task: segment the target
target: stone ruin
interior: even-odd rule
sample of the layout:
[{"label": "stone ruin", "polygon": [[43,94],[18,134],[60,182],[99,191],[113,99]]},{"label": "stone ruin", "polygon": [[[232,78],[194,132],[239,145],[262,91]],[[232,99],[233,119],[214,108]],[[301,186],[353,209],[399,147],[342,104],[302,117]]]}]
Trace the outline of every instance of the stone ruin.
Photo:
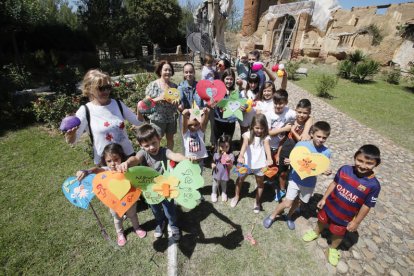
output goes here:
[{"label": "stone ruin", "polygon": [[[244,14],[242,26],[242,38],[238,51],[248,52],[255,49],[262,51],[263,59],[278,62],[283,60],[308,58],[322,60],[328,63],[334,63],[338,60],[344,59],[346,55],[358,49],[384,65],[397,64],[405,71],[414,61],[414,2],[362,7],[354,7],[350,10],[340,9],[335,0],[324,0],[289,3],[291,1],[271,1],[245,0],[244,7]],[[375,43],[372,25],[381,31],[382,39],[379,43]]]}]

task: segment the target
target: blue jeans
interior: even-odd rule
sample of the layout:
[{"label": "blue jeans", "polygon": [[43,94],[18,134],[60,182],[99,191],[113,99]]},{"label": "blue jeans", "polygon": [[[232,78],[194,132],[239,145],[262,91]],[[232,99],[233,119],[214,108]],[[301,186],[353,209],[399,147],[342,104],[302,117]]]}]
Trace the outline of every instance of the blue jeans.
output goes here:
[{"label": "blue jeans", "polygon": [[169,201],[165,198],[161,203],[152,205],[150,205],[152,211],[156,220],[157,224],[157,225],[162,226],[163,222],[164,223],[165,219],[168,219],[168,223],[173,230],[178,229],[177,223],[176,208],[174,201],[174,200]]}]

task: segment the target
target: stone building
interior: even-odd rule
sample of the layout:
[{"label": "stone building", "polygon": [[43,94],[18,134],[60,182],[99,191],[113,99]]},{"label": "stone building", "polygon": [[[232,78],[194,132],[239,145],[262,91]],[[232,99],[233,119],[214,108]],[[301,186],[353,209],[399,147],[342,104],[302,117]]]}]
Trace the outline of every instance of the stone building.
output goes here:
[{"label": "stone building", "polygon": [[[344,59],[346,54],[360,49],[374,59],[384,64],[392,62],[397,63],[403,68],[407,67],[410,62],[414,61],[414,50],[413,46],[414,36],[412,32],[403,34],[401,30],[407,30],[407,26],[412,26],[414,21],[414,2],[363,7],[355,7],[350,10],[337,9],[331,12],[325,28],[314,27],[315,16],[321,17],[317,12],[317,8],[314,1],[310,1],[295,3],[285,3],[290,1],[271,1],[245,0],[244,13],[242,28],[243,37],[240,43],[240,50],[247,52],[256,48],[263,52],[264,59],[275,60],[306,57],[322,59],[328,62],[334,62],[338,59]],[[381,31],[379,36],[377,30]]]}]

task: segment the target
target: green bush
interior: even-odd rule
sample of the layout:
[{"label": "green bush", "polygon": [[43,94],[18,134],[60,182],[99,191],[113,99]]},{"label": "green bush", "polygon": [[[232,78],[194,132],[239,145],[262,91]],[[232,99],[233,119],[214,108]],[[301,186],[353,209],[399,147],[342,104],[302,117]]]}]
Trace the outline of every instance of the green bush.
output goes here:
[{"label": "green bush", "polygon": [[372,24],[367,27],[368,34],[369,33],[372,37],[372,45],[375,46],[379,45],[382,41],[383,39],[383,35],[381,31],[377,25]]},{"label": "green bush", "polygon": [[296,72],[299,68],[300,66],[300,62],[289,61],[285,66],[285,70],[287,71],[288,75],[288,79],[293,80],[295,80]]},{"label": "green bush", "polygon": [[385,81],[391,84],[399,84],[401,77],[401,71],[397,69],[394,69],[390,70],[384,71]]},{"label": "green bush", "polygon": [[81,100],[80,96],[70,96],[61,94],[63,95],[56,95],[53,97],[48,98],[43,96],[38,98],[33,104],[33,110],[38,121],[46,123],[47,126],[53,128],[58,128],[62,120],[65,116],[70,115],[76,112],[80,105]]},{"label": "green bush", "polygon": [[337,77],[333,75],[323,74],[317,81],[315,87],[317,92],[317,96],[326,98],[330,98],[332,97],[330,93],[329,92],[336,86],[337,82]]},{"label": "green bush", "polygon": [[339,63],[337,68],[338,70],[338,76],[343,77],[341,78],[349,79],[351,76],[351,72],[353,67],[355,66],[354,63],[349,60],[344,60]]},{"label": "green bush", "polygon": [[358,82],[364,82],[367,77],[371,77],[378,73],[380,69],[380,63],[373,60],[367,60],[357,64],[352,70],[352,74],[354,79]]},{"label": "green bush", "polygon": [[65,65],[60,65],[56,68],[53,68],[50,73],[50,83],[49,83],[51,91],[61,94],[71,95],[76,93],[76,87],[77,83],[81,80],[80,74],[77,68]]},{"label": "green bush", "polygon": [[127,79],[123,76],[119,76],[121,77],[114,83],[113,97],[118,98],[123,100],[125,104],[133,110],[135,110],[137,103],[145,97],[145,90],[148,84],[153,81],[157,79],[157,76],[153,73],[141,73],[137,74],[133,80]]},{"label": "green bush", "polygon": [[353,63],[355,65],[360,62],[365,60],[366,58],[365,54],[360,50],[356,50],[356,51],[348,55],[347,59]]}]

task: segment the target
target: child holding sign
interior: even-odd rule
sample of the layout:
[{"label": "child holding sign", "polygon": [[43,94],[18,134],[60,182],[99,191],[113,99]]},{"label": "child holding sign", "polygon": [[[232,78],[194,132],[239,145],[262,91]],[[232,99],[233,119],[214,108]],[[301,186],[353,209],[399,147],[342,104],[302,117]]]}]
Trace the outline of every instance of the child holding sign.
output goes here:
[{"label": "child holding sign", "polygon": [[[286,208],[290,208],[287,218],[287,225],[290,230],[295,230],[295,225],[291,217],[293,213],[299,205],[299,201],[297,197],[299,195],[300,200],[305,203],[308,203],[316,185],[316,176],[310,176],[302,179],[294,168],[289,177],[289,183],[285,200],[277,206],[272,214],[264,219],[263,224],[265,228],[269,228]],[[298,147],[304,147],[311,153],[318,153],[330,158],[331,152],[324,144],[329,136],[330,134],[330,125],[326,122],[322,121],[318,121],[311,127],[310,133],[312,140],[310,141],[301,141],[297,143],[294,149]],[[289,159],[285,159],[285,164],[295,165]],[[331,174],[330,170],[326,170],[323,174],[327,175]],[[290,158],[292,158],[291,154]]]},{"label": "child holding sign", "polygon": [[[104,148],[101,160],[102,167],[95,167],[91,169],[78,171],[76,174],[78,180],[80,181],[84,178],[91,173],[95,173],[95,174],[106,171],[116,171],[116,166],[121,164],[121,162],[126,160],[127,158],[123,150],[121,145],[114,143],[109,144]],[[115,227],[117,234],[117,241],[118,245],[122,247],[126,244],[126,239],[124,234],[123,223],[123,218],[117,215],[117,213],[113,209],[109,209],[113,217]],[[130,207],[126,213],[126,217],[130,219],[133,225],[134,231],[139,238],[144,238],[146,235],[146,231],[141,228],[138,219],[136,211],[136,203]]]}]

